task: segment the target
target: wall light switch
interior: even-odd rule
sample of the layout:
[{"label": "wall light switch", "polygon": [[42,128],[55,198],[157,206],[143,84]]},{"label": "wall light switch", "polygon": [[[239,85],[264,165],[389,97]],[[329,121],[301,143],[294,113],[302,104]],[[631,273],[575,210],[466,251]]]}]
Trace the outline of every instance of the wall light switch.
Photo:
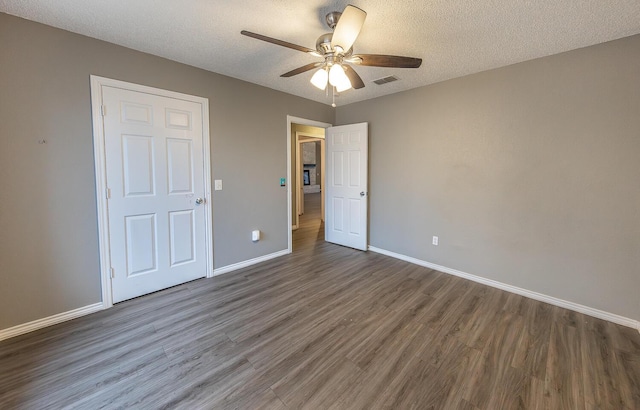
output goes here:
[{"label": "wall light switch", "polygon": [[214,181],[214,190],[218,191],[223,189],[222,184],[222,180],[218,180],[220,179]]}]

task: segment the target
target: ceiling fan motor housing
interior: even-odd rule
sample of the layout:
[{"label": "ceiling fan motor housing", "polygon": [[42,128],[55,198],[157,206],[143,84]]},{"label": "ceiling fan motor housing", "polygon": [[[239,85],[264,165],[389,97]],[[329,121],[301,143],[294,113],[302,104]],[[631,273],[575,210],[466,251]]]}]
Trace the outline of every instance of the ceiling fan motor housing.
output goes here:
[{"label": "ceiling fan motor housing", "polygon": [[319,37],[316,43],[316,51],[326,58],[331,55],[340,55],[346,58],[352,55],[353,51],[353,47],[346,51],[346,52],[341,50],[338,52],[332,48],[331,41],[332,41],[333,33],[325,33]]},{"label": "ceiling fan motor housing", "polygon": [[329,53],[333,53],[333,50],[331,44],[333,33],[325,33],[319,37],[316,43],[316,50],[322,55],[328,54]]},{"label": "ceiling fan motor housing", "polygon": [[335,12],[331,12],[326,15],[326,22],[329,27],[333,30],[336,26],[340,17],[342,14],[341,12],[333,11]]}]

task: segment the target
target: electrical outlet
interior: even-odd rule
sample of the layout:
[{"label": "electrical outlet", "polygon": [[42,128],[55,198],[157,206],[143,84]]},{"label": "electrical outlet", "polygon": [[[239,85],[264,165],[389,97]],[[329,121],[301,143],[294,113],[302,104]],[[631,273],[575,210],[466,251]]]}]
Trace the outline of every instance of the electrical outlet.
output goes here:
[{"label": "electrical outlet", "polygon": [[214,190],[218,191],[223,189],[222,186],[222,180],[215,180],[214,183]]},{"label": "electrical outlet", "polygon": [[436,246],[438,245],[439,241],[439,240],[438,236],[433,236],[432,240],[432,244]]}]

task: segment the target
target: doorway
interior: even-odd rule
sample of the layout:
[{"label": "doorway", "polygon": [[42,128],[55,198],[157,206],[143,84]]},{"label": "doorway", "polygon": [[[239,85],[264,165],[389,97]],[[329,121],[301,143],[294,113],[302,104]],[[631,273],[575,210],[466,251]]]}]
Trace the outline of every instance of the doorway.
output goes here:
[{"label": "doorway", "polygon": [[[294,233],[298,236],[303,228],[308,231],[308,224],[311,220],[316,225],[313,229],[318,230],[324,217],[324,203],[323,198],[324,192],[324,139],[325,129],[331,126],[331,124],[295,117],[287,116],[287,145],[288,217],[288,245],[289,252],[294,252],[293,237]],[[309,176],[305,182],[305,174]]]},{"label": "doorway", "polygon": [[[320,200],[321,216],[315,219],[319,222],[317,226],[309,226],[316,234],[311,244],[320,240],[365,251],[368,250],[368,124],[364,123],[335,126],[325,123],[287,116],[287,147],[288,253],[293,252],[293,232],[298,233],[306,219],[299,219],[297,206],[304,207],[304,202],[300,204],[297,200],[295,194],[299,186],[297,180],[304,181],[304,168],[300,169],[296,166],[297,153],[296,126],[300,125],[321,128],[325,130],[325,147],[321,151],[326,157],[326,173],[321,173],[324,181],[321,193],[325,198]],[[326,220],[326,225],[322,224],[322,219]],[[314,236],[304,235],[307,239]],[[299,182],[303,187],[305,182]]]},{"label": "doorway", "polygon": [[292,229],[297,229],[300,223],[300,217],[305,215],[305,201],[315,198],[318,203],[320,213],[319,218],[324,221],[324,176],[325,172],[324,159],[324,129],[316,128],[318,133],[315,135],[304,134],[300,132],[296,132],[296,145],[295,166],[296,176],[295,180],[296,184],[292,200],[296,202],[295,222]]},{"label": "doorway", "polygon": [[293,192],[297,195],[291,199],[296,201],[296,218],[293,235],[294,239],[293,246],[294,252],[306,243],[313,243],[318,240],[324,240],[324,181],[325,177],[324,156],[325,145],[323,128],[317,128],[318,132],[317,136],[309,136],[296,131],[297,148],[295,170],[296,168],[296,188]]}]

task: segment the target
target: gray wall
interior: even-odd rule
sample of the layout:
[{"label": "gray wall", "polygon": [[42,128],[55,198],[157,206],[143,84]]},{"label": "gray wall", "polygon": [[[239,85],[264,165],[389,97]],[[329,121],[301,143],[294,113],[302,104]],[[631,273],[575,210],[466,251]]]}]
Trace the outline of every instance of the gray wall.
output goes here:
[{"label": "gray wall", "polygon": [[[213,193],[214,267],[219,267],[287,249],[287,207],[286,188],[279,186],[279,179],[286,176],[286,115],[333,123],[335,110],[328,106],[128,49],[17,18],[0,13],[0,247],[0,329],[92,304],[101,301],[90,100],[90,74],[206,97],[210,104],[212,178],[224,180],[224,191]],[[263,230],[263,240],[251,243],[250,232],[254,229]],[[48,144],[37,144],[43,138]]]},{"label": "gray wall", "polygon": [[[370,245],[634,319],[640,319],[640,109],[640,35],[510,66],[360,103],[337,108],[336,124],[370,122]],[[432,235],[440,236],[440,246],[431,246]]]}]

